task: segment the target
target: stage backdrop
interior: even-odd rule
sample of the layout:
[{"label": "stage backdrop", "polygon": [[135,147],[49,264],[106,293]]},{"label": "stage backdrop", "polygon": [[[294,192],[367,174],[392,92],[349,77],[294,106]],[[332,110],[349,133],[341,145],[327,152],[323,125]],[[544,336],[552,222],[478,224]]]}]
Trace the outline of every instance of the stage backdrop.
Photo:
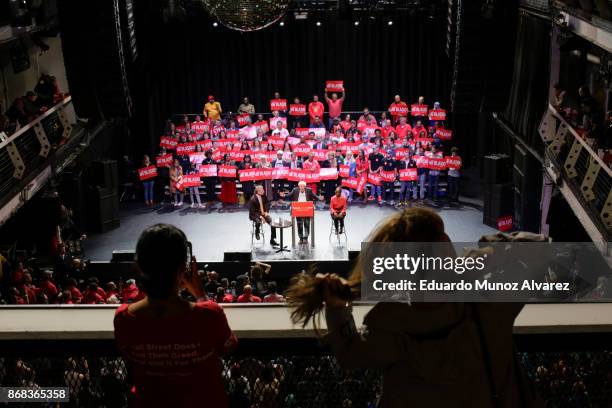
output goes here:
[{"label": "stage backdrop", "polygon": [[143,136],[145,126],[149,138],[157,139],[165,118],[172,113],[189,112],[201,112],[206,96],[212,93],[222,104],[224,111],[236,111],[243,96],[248,96],[258,111],[269,112],[269,101],[276,90],[290,102],[296,95],[305,103],[310,102],[315,92],[322,99],[325,80],[344,79],[347,92],[344,110],[361,110],[366,105],[372,110],[386,109],[397,92],[411,102],[423,94],[431,105],[437,99],[447,106],[450,77],[450,63],[444,53],[444,44],[446,27],[442,17],[435,21],[427,20],[421,15],[411,16],[399,14],[393,18],[393,26],[387,24],[388,19],[363,20],[357,28],[352,21],[323,20],[321,26],[316,26],[314,17],[302,23],[290,18],[284,27],[276,26],[253,33],[239,33],[220,26],[215,28],[209,18],[190,19],[180,24],[163,24],[156,13],[149,11],[147,18],[138,19],[139,44],[145,53],[143,72],[135,77],[137,88],[136,102],[139,106],[138,115],[149,123],[139,123],[138,134]]}]

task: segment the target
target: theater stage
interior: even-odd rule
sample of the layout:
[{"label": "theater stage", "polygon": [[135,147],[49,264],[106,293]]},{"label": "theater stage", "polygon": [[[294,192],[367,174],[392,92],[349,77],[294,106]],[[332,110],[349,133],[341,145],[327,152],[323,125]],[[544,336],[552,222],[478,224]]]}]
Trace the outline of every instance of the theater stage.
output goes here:
[{"label": "theater stage", "polygon": [[[85,242],[85,257],[93,261],[110,261],[113,250],[133,250],[139,235],[145,227],[157,223],[170,223],[182,229],[192,243],[194,255],[201,261],[222,261],[225,252],[251,251],[251,223],[246,209],[221,212],[204,209],[192,209],[187,205],[180,208],[158,206],[149,208],[137,203],[122,204],[120,212],[121,224],[120,228],[101,234],[91,234]],[[349,250],[359,250],[361,243],[380,221],[397,210],[391,207],[380,207],[376,204],[371,203],[367,206],[353,205],[349,207],[346,224],[348,243],[339,245],[335,237],[330,241],[331,220],[327,210],[317,210],[315,225],[315,249],[303,248],[287,253],[277,254],[272,251],[268,243],[263,247],[257,247],[253,252],[253,259],[267,260],[282,259],[305,259],[322,260],[347,259]],[[444,221],[450,238],[456,242],[473,242],[483,235],[495,231],[482,223],[482,211],[470,206],[463,206],[459,208],[443,208],[437,209]],[[288,212],[272,210],[271,214],[273,218],[281,217],[290,218]],[[285,229],[285,242],[291,249],[291,229]],[[269,240],[269,227],[264,225],[267,240]]]}]

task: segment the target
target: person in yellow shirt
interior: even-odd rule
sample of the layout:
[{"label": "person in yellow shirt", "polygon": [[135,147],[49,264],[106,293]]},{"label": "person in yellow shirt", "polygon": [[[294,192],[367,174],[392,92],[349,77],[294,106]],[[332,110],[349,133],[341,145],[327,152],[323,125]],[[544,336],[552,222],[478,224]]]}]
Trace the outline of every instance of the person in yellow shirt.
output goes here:
[{"label": "person in yellow shirt", "polygon": [[208,102],[204,105],[203,114],[211,120],[215,121],[220,119],[220,116],[222,112],[221,104],[215,100],[213,95],[208,95]]}]

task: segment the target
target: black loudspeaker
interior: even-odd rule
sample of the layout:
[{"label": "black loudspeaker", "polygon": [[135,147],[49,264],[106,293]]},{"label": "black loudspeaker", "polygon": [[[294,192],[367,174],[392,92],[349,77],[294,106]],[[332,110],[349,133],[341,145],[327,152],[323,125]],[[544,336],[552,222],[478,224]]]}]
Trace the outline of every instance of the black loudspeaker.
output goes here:
[{"label": "black loudspeaker", "polygon": [[540,203],[543,179],[542,178],[542,164],[529,152],[524,148],[517,144],[514,150],[513,181],[515,186],[514,203],[514,224],[517,229],[535,232],[539,232],[541,221]]},{"label": "black loudspeaker", "polygon": [[132,104],[123,49],[122,31],[118,0],[86,2],[74,0],[61,0],[58,5],[65,67],[76,111],[80,117],[131,117]]},{"label": "black loudspeaker", "polygon": [[133,250],[113,250],[112,255],[111,262],[134,262],[135,258],[135,251]]},{"label": "black loudspeaker", "polygon": [[120,223],[119,216],[119,202],[116,190],[94,186],[89,188],[88,193],[88,216],[89,228],[91,231],[103,233],[119,227]]},{"label": "black loudspeaker", "polygon": [[99,160],[93,162],[91,167],[89,170],[89,178],[88,180],[90,185],[97,186],[116,191],[118,186],[118,170],[117,161],[113,160]]},{"label": "black loudspeaker", "polygon": [[491,184],[500,184],[509,182],[511,178],[511,161],[509,156],[505,154],[492,154],[484,157],[484,183]]},{"label": "black loudspeaker", "polygon": [[241,262],[250,263],[251,261],[251,252],[225,252],[224,255],[224,262]]},{"label": "black loudspeaker", "polygon": [[484,197],[483,223],[496,229],[498,228],[498,220],[503,217],[511,216],[513,215],[514,193],[514,185],[511,183],[506,183],[502,184],[486,184],[483,189]]}]

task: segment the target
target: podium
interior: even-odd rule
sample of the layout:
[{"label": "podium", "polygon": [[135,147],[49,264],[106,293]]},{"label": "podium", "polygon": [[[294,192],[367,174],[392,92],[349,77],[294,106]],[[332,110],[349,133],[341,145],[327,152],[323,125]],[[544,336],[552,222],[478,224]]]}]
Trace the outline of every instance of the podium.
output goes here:
[{"label": "podium", "polygon": [[306,201],[304,202],[292,202],[291,205],[292,231],[292,247],[296,247],[296,233],[297,225],[296,218],[310,218],[310,235],[311,247],[314,248],[315,244],[314,212],[314,203],[311,201]]}]

